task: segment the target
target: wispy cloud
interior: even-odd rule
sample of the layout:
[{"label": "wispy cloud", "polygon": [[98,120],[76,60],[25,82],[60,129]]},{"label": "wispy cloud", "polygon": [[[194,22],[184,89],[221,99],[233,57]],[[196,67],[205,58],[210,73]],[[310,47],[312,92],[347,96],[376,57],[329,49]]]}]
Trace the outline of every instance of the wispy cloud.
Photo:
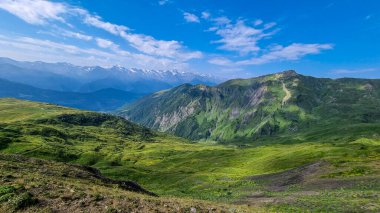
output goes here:
[{"label": "wispy cloud", "polygon": [[183,61],[189,60],[195,58],[202,58],[202,53],[198,51],[183,51],[183,46],[177,41],[173,40],[171,41],[157,40],[150,36],[145,35],[141,34],[133,34],[124,32],[119,35],[129,42],[131,46],[140,51],[144,53],[157,56],[161,56],[171,58],[176,58]]},{"label": "wispy cloud", "polygon": [[74,38],[86,41],[91,41],[93,38],[93,36],[86,35],[78,32],[75,32],[67,30],[63,30],[63,31],[61,35],[68,37]]},{"label": "wispy cloud", "polygon": [[208,12],[205,11],[201,13],[201,17],[204,19],[209,19],[211,16],[212,15]]},{"label": "wispy cloud", "polygon": [[87,12],[82,10],[81,12],[85,17],[84,22],[90,25],[104,30],[112,34],[117,35],[129,42],[130,46],[134,47],[137,50],[150,55],[162,57],[167,57],[180,60],[185,61],[196,58],[202,58],[202,53],[198,51],[187,51],[185,47],[179,42],[174,40],[169,41],[163,40],[158,40],[151,36],[142,34],[131,33],[128,27],[121,25],[113,24],[108,22],[102,21],[101,17],[92,15]]},{"label": "wispy cloud", "polygon": [[244,20],[239,20],[234,23],[226,17],[221,17],[213,19],[214,26],[209,29],[209,30],[214,32],[222,38],[219,40],[213,41],[213,43],[221,44],[220,49],[225,50],[238,52],[243,55],[256,52],[262,49],[258,46],[258,42],[263,39],[271,36],[277,32],[277,29],[271,30],[276,24],[270,23],[261,28],[248,25]]},{"label": "wispy cloud", "polygon": [[235,63],[228,59],[224,57],[214,57],[216,58],[212,58],[208,60],[208,62],[215,65],[226,66],[231,66],[235,65]]},{"label": "wispy cloud", "polygon": [[361,69],[336,69],[331,71],[332,74],[338,74],[336,75],[347,74],[354,74],[367,73],[372,72],[379,71],[380,69],[372,68],[363,68]]},{"label": "wispy cloud", "polygon": [[272,48],[271,48],[269,52],[258,57],[254,57],[250,59],[236,62],[236,64],[241,65],[254,65],[265,64],[270,62],[279,61],[291,61],[298,60],[303,57],[307,55],[318,54],[322,52],[320,51],[331,49],[334,47],[330,44],[307,44],[295,43],[288,46],[284,46],[278,45]]},{"label": "wispy cloud", "polygon": [[162,6],[163,5],[165,5],[169,3],[171,1],[167,0],[159,0],[158,3],[158,4]]},{"label": "wispy cloud", "polygon": [[118,64],[128,67],[139,67],[149,69],[163,69],[170,67],[173,69],[185,69],[187,64],[177,62],[177,61],[164,58],[160,59],[142,54],[133,53],[120,49],[116,44],[108,42],[105,40],[96,39],[100,46],[103,46],[104,50],[101,50],[93,48],[84,48],[72,45],[46,40],[37,39],[29,37],[17,37],[13,36],[9,37],[0,35],[0,54],[19,60],[26,60],[30,61],[43,59],[47,62],[62,62],[62,61],[84,66],[92,66],[96,65],[108,67]]},{"label": "wispy cloud", "polygon": [[42,0],[0,0],[0,8],[1,8],[17,16],[23,20],[31,24],[35,24],[40,25],[45,24],[51,20],[56,21],[65,22],[63,15],[68,12],[67,9],[68,9],[66,5],[61,3],[53,2]]},{"label": "wispy cloud", "polygon": [[114,49],[119,47],[113,42],[109,40],[100,38],[96,38],[97,45],[102,48],[110,48]]},{"label": "wispy cloud", "polygon": [[264,22],[260,19],[258,19],[253,22],[254,24],[254,26],[258,26],[262,24]]},{"label": "wispy cloud", "polygon": [[37,33],[42,34],[49,35],[54,37],[58,39],[67,38],[72,38],[80,40],[87,42],[94,40],[94,36],[89,35],[81,32],[75,32],[71,30],[66,29],[53,25],[52,25],[50,29],[52,30],[41,30],[37,31]]},{"label": "wispy cloud", "polygon": [[235,66],[256,65],[260,65],[269,63],[273,62],[286,61],[291,61],[298,60],[307,55],[319,54],[324,50],[328,50],[333,48],[333,44],[305,44],[295,43],[288,46],[284,46],[278,45],[272,48],[266,53],[259,56],[250,58],[251,59],[233,61],[227,58],[223,57],[217,57],[209,59],[208,62],[215,65],[224,66]]},{"label": "wispy cloud", "polygon": [[121,25],[113,24],[109,22],[102,21],[101,17],[97,16],[94,16],[90,14],[86,11],[84,10],[80,10],[80,13],[85,16],[84,17],[83,21],[87,24],[104,30],[110,33],[115,35],[119,35],[124,32],[128,30],[129,30],[129,28],[125,26]]},{"label": "wispy cloud", "polygon": [[200,22],[199,17],[194,14],[186,12],[183,13],[184,18],[187,22],[194,23],[198,23]]},{"label": "wispy cloud", "polygon": [[226,57],[216,56],[208,60],[209,63],[216,65],[234,67],[252,65],[259,65],[273,62],[284,61],[291,61],[298,60],[307,55],[318,54],[325,50],[333,49],[333,44],[325,44],[313,43],[311,44],[295,43],[288,45],[271,44],[263,47],[260,42],[265,39],[271,39],[280,29],[276,27],[278,23],[272,22],[265,23],[262,19],[257,19],[251,22],[241,19],[234,21],[224,16],[214,18],[210,19],[212,25],[208,31],[215,32],[215,34],[222,38],[211,43],[220,44],[219,49],[240,53],[233,60]]},{"label": "wispy cloud", "polygon": [[[77,64],[78,61],[91,56],[98,59],[111,57],[112,55],[106,52],[93,49],[78,48],[77,46],[45,40],[37,39],[29,37],[13,37],[0,36],[0,43],[3,48],[1,48],[0,52],[9,54],[9,56],[18,59],[25,57],[29,60],[39,60],[42,56],[46,61],[57,62],[61,59],[65,59]],[[82,61],[82,63],[86,63],[86,61]]]},{"label": "wispy cloud", "polygon": [[[105,21],[99,16],[91,14],[90,12],[82,8],[75,7],[67,4],[42,0],[4,0],[0,2],[0,8],[1,8],[13,14],[30,24],[39,25],[45,25],[49,23],[58,21],[64,23],[68,22],[68,17],[79,19],[79,21],[87,25],[104,30],[109,33],[120,37],[127,41],[129,45],[139,52],[142,55],[146,54],[147,58],[156,57],[157,60],[169,62],[176,61],[180,63],[196,58],[200,58],[204,55],[199,51],[189,51],[181,42],[173,40],[160,40],[148,35],[135,33],[126,26]],[[95,39],[93,35],[84,35],[84,34],[67,30],[62,34],[65,36],[89,41],[91,40],[95,40],[97,45],[102,48],[108,48],[115,45],[101,38]],[[168,1],[160,1],[163,3]]]}]

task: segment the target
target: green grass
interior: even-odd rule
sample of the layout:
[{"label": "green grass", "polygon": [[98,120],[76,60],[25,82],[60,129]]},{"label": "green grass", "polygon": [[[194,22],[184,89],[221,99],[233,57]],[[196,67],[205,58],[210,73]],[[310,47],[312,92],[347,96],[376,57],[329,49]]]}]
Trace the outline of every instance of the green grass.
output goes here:
[{"label": "green grass", "polygon": [[[380,140],[379,135],[380,125],[375,123],[338,126],[332,129],[328,127],[320,126],[309,131],[297,134],[285,134],[273,137],[264,137],[254,144],[219,145],[211,143],[193,143],[183,139],[161,133],[152,132],[116,117],[37,103],[6,99],[0,99],[0,153],[17,154],[51,160],[89,165],[101,170],[103,174],[111,178],[136,181],[145,188],[162,196],[170,196],[228,202],[252,203],[252,205],[263,206],[274,211],[285,211],[292,209],[302,212],[310,208],[321,211],[325,208],[339,207],[336,211],[343,211],[351,208],[358,209],[360,205],[365,205],[364,210],[373,211],[380,210],[375,204],[378,200],[379,191],[373,190],[371,186],[379,187],[380,173]],[[250,178],[253,176],[277,173],[321,161],[326,162],[326,166],[321,167],[318,172],[310,174],[304,182],[287,185],[279,191],[269,188],[271,179],[260,181]],[[353,183],[329,190],[331,180]],[[258,192],[263,193],[263,197],[252,201],[249,196]],[[279,202],[260,202],[264,199],[278,198]],[[320,184],[320,188],[312,188],[308,182]],[[301,194],[312,190],[313,194]],[[323,185],[324,181],[330,181]],[[290,196],[292,200],[287,200]]]},{"label": "green grass", "polygon": [[[315,195],[303,196],[283,204],[271,204],[266,206],[271,210],[278,212],[364,212],[378,212],[380,206],[379,204],[380,202],[378,190],[380,185],[377,183],[377,188],[369,189],[350,189],[330,190],[326,190],[319,193],[321,194]],[[285,194],[276,193],[278,194],[272,194],[273,197],[278,197],[291,196],[291,193]]]},{"label": "green grass", "polygon": [[[117,178],[127,176],[128,178],[136,180],[152,189],[158,188],[158,193],[180,196],[190,196],[208,199],[230,199],[239,198],[243,189],[248,185],[255,185],[255,183],[245,179],[249,176],[278,172],[297,167],[323,159],[335,164],[337,168],[344,170],[355,164],[361,165],[379,160],[378,146],[369,147],[365,150],[357,150],[357,145],[345,146],[333,146],[329,144],[309,143],[303,143],[292,145],[275,145],[241,149],[216,146],[208,146],[200,147],[194,146],[187,148],[181,144],[171,144],[167,146],[160,145],[159,149],[155,144],[148,145],[141,151],[124,153],[121,159],[127,159],[123,162],[131,162],[125,164],[127,169],[117,168],[111,168],[98,164],[106,174]],[[366,172],[362,172],[355,167],[357,175],[366,175]],[[373,171],[378,172],[377,166]]]},{"label": "green grass", "polygon": [[207,212],[211,209],[216,212],[220,212],[227,209],[235,209],[235,213],[246,212],[250,212],[258,208],[249,208],[246,206],[241,206],[189,199],[180,199],[169,197],[154,197],[125,190],[120,186],[102,181],[94,176],[94,174],[83,168],[65,163],[66,164],[29,158],[18,155],[8,155],[0,154],[0,212],[111,212],[189,212],[192,208],[197,210],[197,212]]}]

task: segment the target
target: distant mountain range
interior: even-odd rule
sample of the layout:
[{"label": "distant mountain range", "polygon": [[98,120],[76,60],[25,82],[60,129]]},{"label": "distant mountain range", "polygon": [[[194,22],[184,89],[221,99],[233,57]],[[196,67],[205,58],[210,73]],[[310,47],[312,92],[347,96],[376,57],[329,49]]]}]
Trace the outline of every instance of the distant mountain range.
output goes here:
[{"label": "distant mountain range", "polygon": [[315,78],[301,75],[293,71],[287,71],[279,73],[256,78],[231,80],[214,87],[203,85],[195,85],[185,84],[175,88],[150,95],[122,109],[119,114],[133,121],[154,129],[171,133],[194,140],[212,140],[221,142],[246,141],[253,141],[260,137],[277,135],[305,133],[309,131],[318,131],[322,134],[327,131],[342,131],[336,128],[356,129],[360,128],[354,126],[380,122],[380,80],[358,79],[343,78],[339,79]]},{"label": "distant mountain range", "polygon": [[142,94],[146,94],[174,87],[185,83],[196,84],[203,84],[212,85],[219,81],[211,76],[173,70],[151,70],[131,68],[125,68],[120,66],[116,66],[109,68],[97,67],[87,67],[77,66],[66,63],[25,62],[16,61],[8,58],[0,58],[0,78],[11,81],[25,84],[39,88],[53,90],[68,92],[93,92],[104,89],[115,89]]},{"label": "distant mountain range", "polygon": [[143,96],[143,94],[138,94],[115,89],[104,89],[93,92],[87,93],[70,92],[52,91],[54,90],[41,89],[27,85],[13,82],[6,80],[0,79],[0,98],[10,97],[28,100],[45,102],[52,103],[74,108],[98,111],[111,111],[117,109],[125,104],[135,100]]}]

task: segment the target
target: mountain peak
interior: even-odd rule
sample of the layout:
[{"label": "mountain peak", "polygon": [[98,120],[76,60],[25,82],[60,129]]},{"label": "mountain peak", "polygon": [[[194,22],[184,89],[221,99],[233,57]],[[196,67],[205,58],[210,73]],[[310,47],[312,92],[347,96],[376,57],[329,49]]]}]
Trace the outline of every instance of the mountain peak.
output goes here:
[{"label": "mountain peak", "polygon": [[276,74],[278,74],[282,75],[284,77],[288,77],[300,75],[294,70],[285,70],[287,71],[283,71]]},{"label": "mountain peak", "polygon": [[272,77],[270,78],[281,79],[295,77],[300,76],[300,74],[299,74],[294,70],[287,70],[285,71],[284,71],[272,74],[266,75],[267,76]]},{"label": "mountain peak", "polygon": [[287,70],[282,72],[283,74],[292,75],[299,74],[294,70]]}]

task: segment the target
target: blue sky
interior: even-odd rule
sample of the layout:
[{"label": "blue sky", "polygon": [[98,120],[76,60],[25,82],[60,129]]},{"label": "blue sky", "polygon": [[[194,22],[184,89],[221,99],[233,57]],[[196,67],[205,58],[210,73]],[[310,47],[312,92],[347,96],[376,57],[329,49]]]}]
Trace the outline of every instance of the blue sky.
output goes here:
[{"label": "blue sky", "polygon": [[31,0],[0,0],[0,56],[29,61],[67,62],[79,65],[92,65],[109,66],[118,65],[150,69],[176,69],[193,72],[206,73],[227,78],[256,76],[290,69],[294,69],[303,74],[321,77],[353,77],[380,78],[380,2],[376,0],[324,0],[312,1],[290,0],[269,0],[265,1],[251,0],[120,0],[80,0],[59,1]]}]

